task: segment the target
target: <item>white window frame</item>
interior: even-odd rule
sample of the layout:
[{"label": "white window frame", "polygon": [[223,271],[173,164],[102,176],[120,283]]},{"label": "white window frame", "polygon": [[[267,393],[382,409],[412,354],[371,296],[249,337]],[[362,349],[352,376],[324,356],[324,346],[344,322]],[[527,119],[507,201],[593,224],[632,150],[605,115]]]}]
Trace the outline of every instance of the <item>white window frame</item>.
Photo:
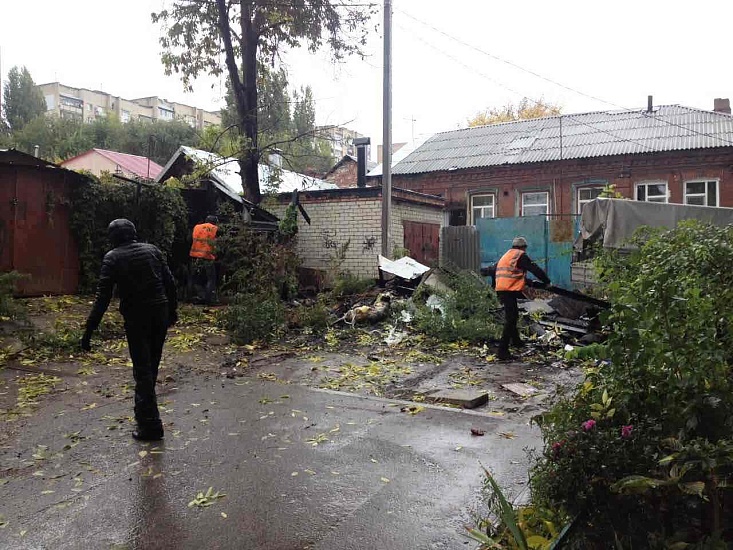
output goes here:
[{"label": "white window frame", "polygon": [[[545,212],[542,214],[530,214],[533,215],[542,215],[546,216],[550,214],[550,197],[549,191],[522,191],[520,198],[520,214],[522,217],[526,216],[525,211],[525,196],[530,195],[538,195],[540,194],[545,195],[546,199],[545,203]],[[529,205],[533,207],[542,206],[538,204],[536,205]]]},{"label": "white window frame", "polygon": [[593,185],[595,186],[585,186],[576,188],[576,208],[577,214],[581,214],[582,210],[582,206],[590,202],[595,199],[581,199],[580,196],[581,191],[592,190],[598,190],[602,193],[604,186]]},{"label": "white window frame", "polygon": [[[684,204],[690,204],[687,199],[690,197],[705,197],[705,204],[702,206],[713,206],[717,207],[720,206],[720,182],[718,178],[700,178],[698,179],[688,180],[683,183]],[[687,189],[687,185],[692,183],[702,183],[705,185],[705,189],[704,193],[688,193]],[[715,182],[715,205],[710,205],[709,203],[708,184],[712,182]],[[699,204],[694,206],[700,206]]]},{"label": "white window frame", "polygon": [[[669,185],[667,181],[650,181],[648,182],[641,182],[635,184],[635,200],[641,202],[664,203],[669,203]],[[666,190],[663,201],[659,200],[649,200],[648,187],[654,185],[664,185]],[[642,202],[639,198],[639,189],[644,187],[645,191],[644,193],[645,197]],[[659,197],[659,195],[655,195],[655,197]]]},{"label": "white window frame", "polygon": [[[471,224],[475,225],[477,219],[475,216],[474,209],[481,209],[482,215],[478,218],[481,219],[496,218],[497,202],[496,193],[478,193],[470,196],[470,216]],[[483,198],[486,197],[491,197],[492,201],[492,205],[484,205],[474,206],[474,199],[479,197]],[[490,209],[491,215],[483,215],[485,209]]]}]

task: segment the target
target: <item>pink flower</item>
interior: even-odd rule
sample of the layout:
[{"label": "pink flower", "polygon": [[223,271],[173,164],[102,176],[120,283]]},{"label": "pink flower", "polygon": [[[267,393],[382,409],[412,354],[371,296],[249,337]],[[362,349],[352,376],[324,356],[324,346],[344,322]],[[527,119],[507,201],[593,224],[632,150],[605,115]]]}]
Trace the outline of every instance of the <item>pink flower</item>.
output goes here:
[{"label": "pink flower", "polygon": [[625,439],[630,437],[633,430],[633,425],[626,425],[621,427],[621,437]]},{"label": "pink flower", "polygon": [[582,426],[585,431],[589,431],[589,430],[593,429],[596,424],[596,420],[590,419],[583,423],[582,422]]}]

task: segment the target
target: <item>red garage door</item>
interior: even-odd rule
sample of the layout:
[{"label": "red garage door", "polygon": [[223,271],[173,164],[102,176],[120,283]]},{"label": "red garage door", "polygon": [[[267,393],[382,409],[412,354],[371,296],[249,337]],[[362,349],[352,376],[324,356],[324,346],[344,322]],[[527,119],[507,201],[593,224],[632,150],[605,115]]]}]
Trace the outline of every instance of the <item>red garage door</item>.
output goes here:
[{"label": "red garage door", "polygon": [[440,224],[434,224],[409,221],[403,221],[404,233],[404,247],[408,249],[411,257],[419,262],[428,266],[438,265],[439,245]]}]

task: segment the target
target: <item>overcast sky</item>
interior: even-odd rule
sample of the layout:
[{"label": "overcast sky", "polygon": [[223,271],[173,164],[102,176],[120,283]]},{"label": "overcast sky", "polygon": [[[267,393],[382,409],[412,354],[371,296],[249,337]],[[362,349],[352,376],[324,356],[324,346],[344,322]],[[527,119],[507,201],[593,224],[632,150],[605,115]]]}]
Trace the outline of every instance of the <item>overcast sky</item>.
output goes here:
[{"label": "overcast sky", "polygon": [[[559,103],[567,113],[645,106],[647,95],[653,94],[655,104],[679,104],[711,110],[714,97],[733,97],[732,47],[729,30],[733,15],[733,1],[708,0],[680,3],[652,0],[618,0],[606,3],[575,0],[546,1],[428,0],[394,0],[393,83],[393,142],[409,141],[466,125],[466,120],[479,110],[527,97]],[[200,79],[193,93],[185,93],[177,76],[165,76],[160,61],[159,28],[152,24],[149,16],[171,0],[128,0],[117,2],[94,0],[38,0],[14,2],[3,0],[0,15],[0,43],[3,79],[12,65],[26,65],[37,83],[58,81],[71,86],[98,89],[130,99],[153,95],[215,111],[223,104],[224,80]],[[355,57],[340,65],[332,65],[326,56],[292,51],[285,56],[292,86],[311,84],[316,100],[318,124],[342,124],[371,137],[373,146],[382,142],[382,14],[380,9],[368,48],[371,55],[364,61]],[[567,87],[558,86],[528,71]]]}]

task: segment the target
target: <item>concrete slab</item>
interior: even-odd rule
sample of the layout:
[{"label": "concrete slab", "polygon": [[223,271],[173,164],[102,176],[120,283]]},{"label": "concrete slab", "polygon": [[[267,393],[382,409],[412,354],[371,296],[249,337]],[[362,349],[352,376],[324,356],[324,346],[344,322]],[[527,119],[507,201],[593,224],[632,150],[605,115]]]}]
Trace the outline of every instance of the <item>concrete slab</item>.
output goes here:
[{"label": "concrete slab", "polygon": [[534,395],[540,391],[538,389],[528,384],[522,383],[511,383],[507,384],[503,384],[502,387],[507,390],[512,392],[521,397],[529,397]]},{"label": "concrete slab", "polygon": [[434,403],[444,403],[458,405],[468,409],[472,409],[480,406],[488,402],[488,393],[482,390],[468,389],[444,389],[426,396],[426,401]]}]

